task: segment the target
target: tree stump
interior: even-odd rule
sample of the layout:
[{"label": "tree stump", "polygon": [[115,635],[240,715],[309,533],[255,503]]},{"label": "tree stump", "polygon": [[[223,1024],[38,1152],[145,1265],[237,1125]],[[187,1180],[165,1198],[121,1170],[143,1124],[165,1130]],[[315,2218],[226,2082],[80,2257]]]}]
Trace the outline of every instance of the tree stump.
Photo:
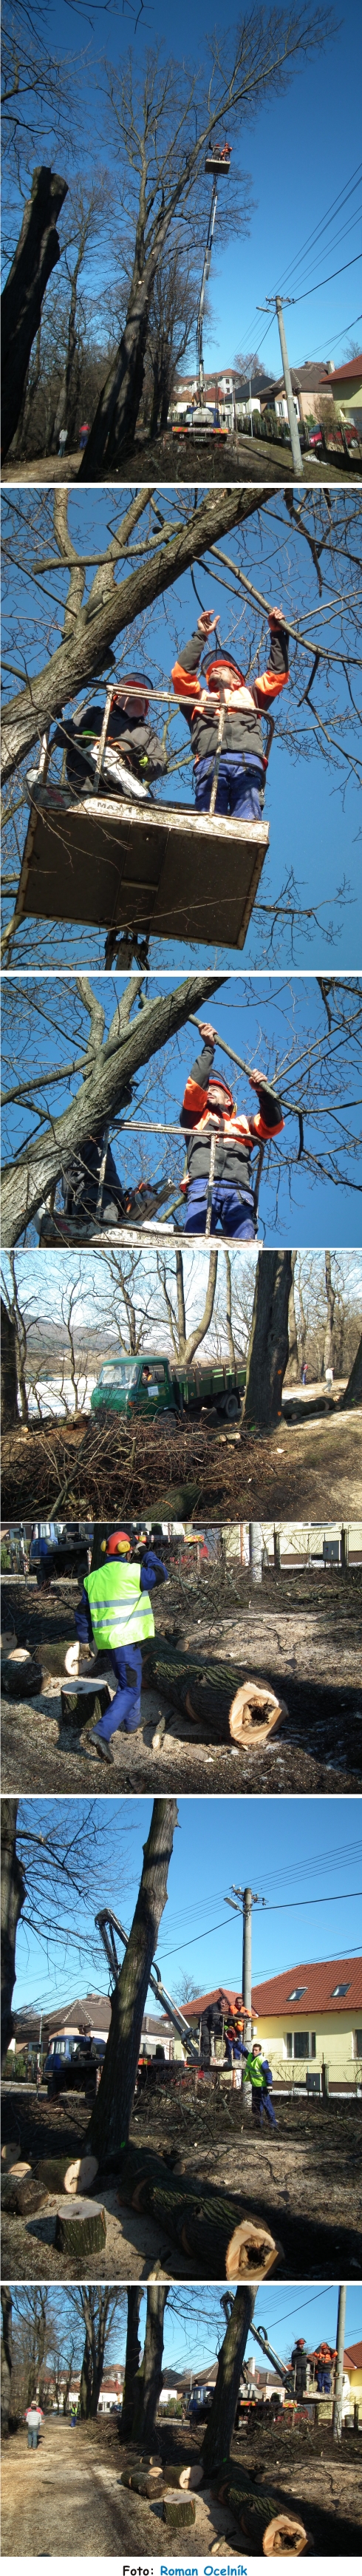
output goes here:
[{"label": "tree stump", "polygon": [[183,1652],[157,1636],[147,1650],[147,1672],[149,1680],[190,1720],[202,1722],[210,1738],[223,1743],[230,1741],[242,1745],[264,1745],[267,1739],[284,1725],[288,1715],[287,1707],[267,1681],[243,1677],[234,1663]]},{"label": "tree stump", "polygon": [[90,2190],[98,2172],[98,2160],[94,2154],[82,2154],[70,2160],[69,2155],[53,2158],[39,2159],[36,2166],[36,2176],[48,2193],[56,2196],[63,2191],[71,2197],[86,2193]]},{"label": "tree stump", "polygon": [[110,1704],[112,1694],[107,1683],[79,1679],[62,1683],[60,1690],[61,1712],[61,1721],[63,1725],[81,1729],[87,1723],[96,1723]]},{"label": "tree stump", "polygon": [[70,2206],[66,2201],[57,2209],[55,2235],[55,2243],[58,2250],[76,2259],[81,2268],[91,2254],[101,2251],[106,2241],[106,2216],[104,2208],[98,2204],[84,2199]]},{"label": "tree stump", "polygon": [[190,2175],[185,2178],[169,2173],[162,2161],[150,2150],[136,2148],[131,2142],[118,2157],[109,2159],[110,2169],[119,2169],[119,2202],[153,2214],[161,2229],[175,2239],[185,2253],[197,2261],[199,2271],[207,2279],[264,2280],[268,2272],[274,2269],[283,2250],[260,2218],[255,2222],[244,2216],[240,2196],[220,2190]]},{"label": "tree stump", "polygon": [[192,2496],[181,2494],[177,2495],[172,2493],[171,2495],[166,2494],[163,2499],[162,2511],[163,2519],[172,2532],[176,2533],[181,2529],[191,2526],[195,2523],[196,2515],[195,2503]]}]

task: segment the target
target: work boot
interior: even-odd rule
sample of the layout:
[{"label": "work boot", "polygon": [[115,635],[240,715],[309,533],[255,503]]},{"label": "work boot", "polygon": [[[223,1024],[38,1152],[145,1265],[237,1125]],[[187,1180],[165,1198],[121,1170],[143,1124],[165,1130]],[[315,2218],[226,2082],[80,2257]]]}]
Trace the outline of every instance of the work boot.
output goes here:
[{"label": "work boot", "polygon": [[112,1765],[114,1759],[110,1744],[103,1738],[99,1736],[95,1728],[88,1735],[87,1745],[83,1748],[87,1753],[93,1744],[100,1758]]}]

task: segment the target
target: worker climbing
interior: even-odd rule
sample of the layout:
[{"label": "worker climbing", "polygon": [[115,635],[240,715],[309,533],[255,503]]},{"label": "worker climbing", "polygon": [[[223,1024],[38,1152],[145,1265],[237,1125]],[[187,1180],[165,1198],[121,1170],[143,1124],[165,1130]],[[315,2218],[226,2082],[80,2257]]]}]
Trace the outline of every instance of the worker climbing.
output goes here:
[{"label": "worker climbing", "polygon": [[81,1599],[75,1610],[76,1631],[80,1645],[92,1643],[96,1651],[107,1650],[114,1670],[117,1687],[111,1703],[89,1735],[86,1750],[94,1746],[98,1754],[110,1764],[113,1760],[109,1738],[123,1726],[128,1734],[137,1730],[141,1718],[142,1643],[155,1634],[150,1594],[155,1587],[169,1580],[167,1569],[144,1538],[133,1545],[128,1533],[116,1528],[100,1549],[105,1561],[85,1577]]},{"label": "worker climbing", "polygon": [[[166,749],[148,721],[149,691],[151,684],[145,676],[131,672],[113,690],[107,727],[107,738],[102,760],[101,795],[146,795],[150,784],[165,773],[167,765]],[[104,708],[98,702],[82,704],[74,716],[65,718],[58,726],[54,743],[66,751],[66,768],[68,785],[77,798],[82,795],[89,796],[96,783],[97,763],[104,720]]]},{"label": "worker climbing", "polygon": [[[192,1131],[187,1140],[187,1172],[181,1187],[187,1193],[184,1231],[202,1234],[206,1231],[209,1191],[212,1199],[210,1232],[214,1235],[219,1223],[223,1234],[245,1241],[253,1241],[256,1231],[255,1195],[251,1185],[250,1160],[253,1149],[273,1140],[283,1129],[282,1106],[262,1074],[255,1070],[248,1077],[258,1097],[258,1110],[254,1117],[238,1111],[231,1090],[224,1076],[212,1073],[217,1033],[210,1023],[199,1022],[204,1048],[193,1065],[187,1081],[180,1117],[180,1126]],[[211,1141],[216,1138],[214,1173],[210,1180]]]},{"label": "worker climbing", "polygon": [[[288,678],[288,634],[281,609],[272,608],[269,613],[270,639],[270,659],[266,670],[258,678],[247,680],[233,656],[222,649],[205,663],[205,687],[197,674],[204,645],[220,621],[211,611],[203,611],[198,620],[197,629],[183,648],[172,670],[172,679],[190,730],[194,754],[195,799],[198,810],[255,822],[261,819],[261,804],[266,768],[261,722],[262,715],[268,716],[272,703],[286,685]],[[216,796],[212,798],[216,776]]]}]

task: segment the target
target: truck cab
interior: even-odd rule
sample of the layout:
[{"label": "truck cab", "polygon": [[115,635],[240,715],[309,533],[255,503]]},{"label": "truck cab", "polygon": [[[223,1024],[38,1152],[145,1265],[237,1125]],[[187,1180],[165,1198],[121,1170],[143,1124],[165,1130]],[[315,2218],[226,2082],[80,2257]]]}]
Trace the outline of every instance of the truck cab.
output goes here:
[{"label": "truck cab", "polygon": [[89,2082],[91,2086],[97,2067],[103,2067],[106,2045],[106,2040],[90,2033],[82,2035],[63,2032],[50,2039],[43,2072],[43,2079],[46,2084],[49,2099],[55,2098],[64,2089],[84,2090]]},{"label": "truck cab", "polygon": [[187,1366],[179,1363],[171,1368],[167,1355],[160,1353],[105,1361],[91,1397],[91,1410],[97,1411],[102,1408],[118,1411],[132,1419],[136,1414],[155,1419],[162,1411],[182,1418],[184,1423],[199,1418],[202,1410],[211,1408],[216,1417],[225,1418],[231,1422],[237,1418],[245,1385],[246,1371],[245,1364],[236,1362],[234,1366],[226,1362]]}]

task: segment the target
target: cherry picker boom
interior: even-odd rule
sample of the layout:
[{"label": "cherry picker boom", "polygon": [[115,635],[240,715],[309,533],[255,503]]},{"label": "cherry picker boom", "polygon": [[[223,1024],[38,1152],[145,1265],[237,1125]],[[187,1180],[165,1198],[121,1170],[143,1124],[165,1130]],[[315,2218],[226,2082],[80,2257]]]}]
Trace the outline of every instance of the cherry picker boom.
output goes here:
[{"label": "cherry picker boom", "polygon": [[[149,1984],[154,1995],[167,2014],[183,2043],[189,2062],[199,2065],[199,2044],[192,2038],[187,2021],[168,1993],[161,1980],[161,1973],[155,1958],[150,1971]],[[114,1935],[118,1933],[126,1949],[130,1938],[112,1910],[107,1907],[100,1910],[95,1917],[96,1928],[99,1930],[114,1983],[116,1983],[119,1972],[119,1963]]]},{"label": "cherry picker boom", "polygon": [[203,329],[205,294],[209,277],[218,198],[218,182],[221,176],[229,175],[231,152],[231,146],[227,143],[222,147],[211,147],[205,158],[205,171],[212,173],[213,182],[209,220],[202,275],[196,329],[198,368],[198,408],[193,410],[191,420],[175,424],[175,435],[207,437],[215,435],[225,439],[227,432],[222,430],[220,422],[212,423],[204,397]]}]

